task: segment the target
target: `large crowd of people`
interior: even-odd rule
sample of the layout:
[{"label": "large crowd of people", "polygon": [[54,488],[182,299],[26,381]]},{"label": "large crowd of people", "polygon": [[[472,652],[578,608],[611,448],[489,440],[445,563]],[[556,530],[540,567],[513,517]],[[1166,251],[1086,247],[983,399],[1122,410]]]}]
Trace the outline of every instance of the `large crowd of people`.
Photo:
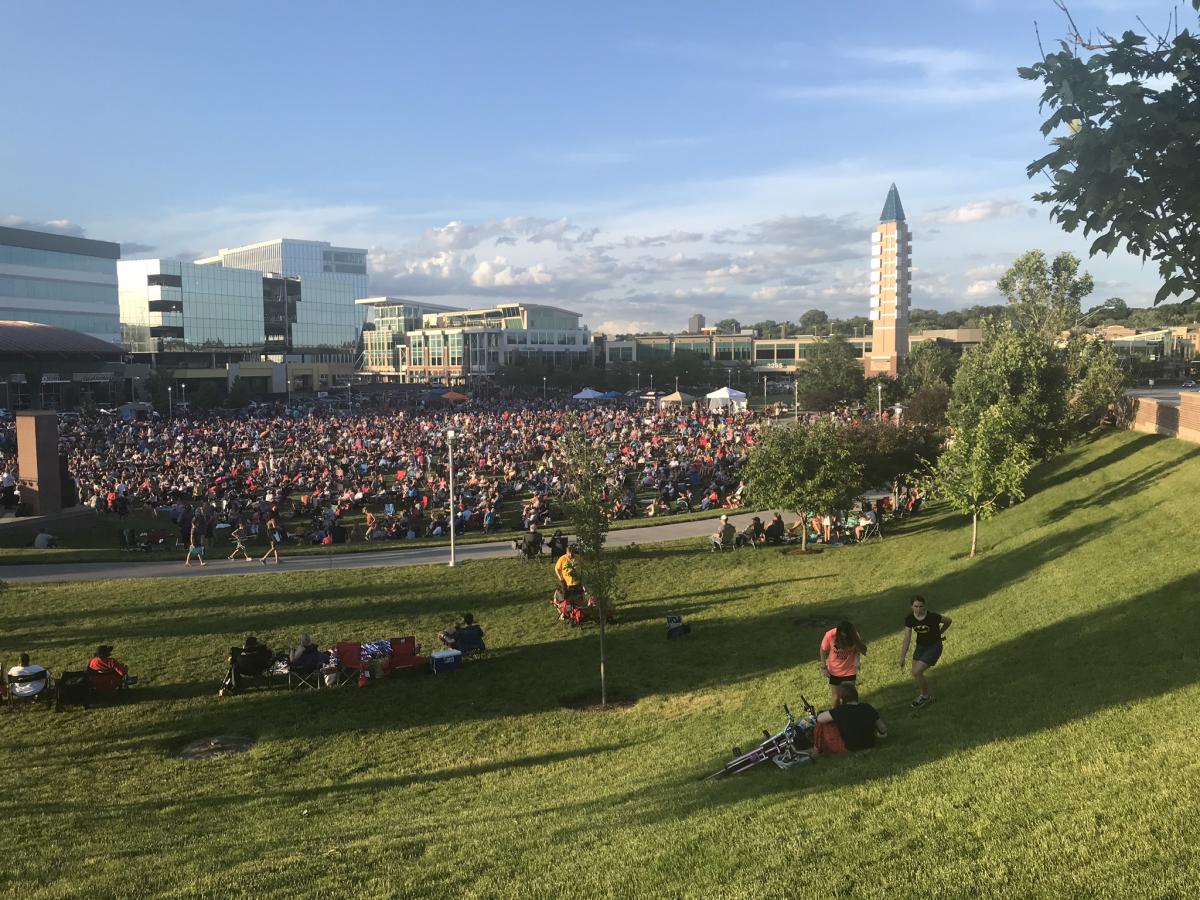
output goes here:
[{"label": "large crowd of people", "polygon": [[[380,540],[447,534],[451,515],[459,531],[514,529],[547,524],[571,489],[563,478],[562,435],[577,427],[605,450],[610,467],[607,500],[613,518],[660,514],[686,509],[739,505],[741,496],[740,470],[764,421],[752,412],[715,412],[700,407],[664,409],[620,403],[611,405],[480,403],[458,408],[431,409],[378,403],[348,413],[267,405],[248,413],[124,421],[112,416],[63,420],[59,440],[81,502],[118,517],[143,507],[172,520],[181,545],[198,548],[212,542],[218,529],[241,527],[244,538],[289,537],[283,518],[306,517],[305,536],[315,543],[335,543],[347,537],[341,521],[348,512],[364,511],[364,537]],[[4,474],[15,477],[15,430],[11,423],[2,435]],[[455,497],[449,491],[449,432],[453,432]]]}]

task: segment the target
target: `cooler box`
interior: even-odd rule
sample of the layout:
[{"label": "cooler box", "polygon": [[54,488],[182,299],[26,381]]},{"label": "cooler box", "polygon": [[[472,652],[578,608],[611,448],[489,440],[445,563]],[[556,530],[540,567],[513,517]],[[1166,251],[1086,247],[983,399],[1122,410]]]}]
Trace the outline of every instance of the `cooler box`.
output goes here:
[{"label": "cooler box", "polygon": [[430,662],[431,668],[434,673],[441,673],[450,672],[460,668],[462,661],[462,652],[452,649],[433,651],[430,655]]}]

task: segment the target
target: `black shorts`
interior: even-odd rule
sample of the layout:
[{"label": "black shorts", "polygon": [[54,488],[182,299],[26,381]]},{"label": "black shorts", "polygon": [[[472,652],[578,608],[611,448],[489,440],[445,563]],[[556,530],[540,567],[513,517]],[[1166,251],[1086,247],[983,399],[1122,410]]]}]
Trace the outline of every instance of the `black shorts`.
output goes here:
[{"label": "black shorts", "polygon": [[923,646],[919,645],[915,648],[913,658],[914,662],[918,661],[923,663],[928,667],[932,667],[936,665],[942,653],[943,647],[942,641],[937,643]]},{"label": "black shorts", "polygon": [[845,676],[837,676],[830,674],[828,676],[828,685],[835,686],[842,683],[855,684],[857,675]]}]

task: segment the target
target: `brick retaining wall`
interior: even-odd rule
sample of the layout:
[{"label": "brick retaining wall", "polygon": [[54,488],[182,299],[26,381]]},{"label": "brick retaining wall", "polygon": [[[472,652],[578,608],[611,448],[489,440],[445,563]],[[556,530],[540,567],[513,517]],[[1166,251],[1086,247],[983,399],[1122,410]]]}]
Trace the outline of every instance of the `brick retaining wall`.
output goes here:
[{"label": "brick retaining wall", "polygon": [[1190,392],[1181,392],[1179,407],[1174,406],[1144,397],[1136,399],[1128,427],[1139,432],[1165,435],[1200,444],[1200,393]]}]

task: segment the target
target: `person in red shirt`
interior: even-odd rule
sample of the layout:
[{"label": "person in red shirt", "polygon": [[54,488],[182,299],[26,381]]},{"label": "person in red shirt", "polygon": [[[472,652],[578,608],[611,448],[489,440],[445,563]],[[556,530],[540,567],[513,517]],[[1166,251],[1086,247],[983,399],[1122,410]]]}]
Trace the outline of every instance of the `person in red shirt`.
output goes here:
[{"label": "person in red shirt", "polygon": [[112,656],[113,648],[107,645],[102,645],[97,648],[95,655],[88,664],[89,678],[97,691],[111,691],[135,683],[136,679],[128,675],[127,667]]},{"label": "person in red shirt", "polygon": [[844,620],[837,627],[826,632],[820,646],[819,655],[821,670],[826,677],[831,688],[831,707],[838,703],[838,684],[855,684],[861,660],[867,653],[867,646],[852,623]]}]

